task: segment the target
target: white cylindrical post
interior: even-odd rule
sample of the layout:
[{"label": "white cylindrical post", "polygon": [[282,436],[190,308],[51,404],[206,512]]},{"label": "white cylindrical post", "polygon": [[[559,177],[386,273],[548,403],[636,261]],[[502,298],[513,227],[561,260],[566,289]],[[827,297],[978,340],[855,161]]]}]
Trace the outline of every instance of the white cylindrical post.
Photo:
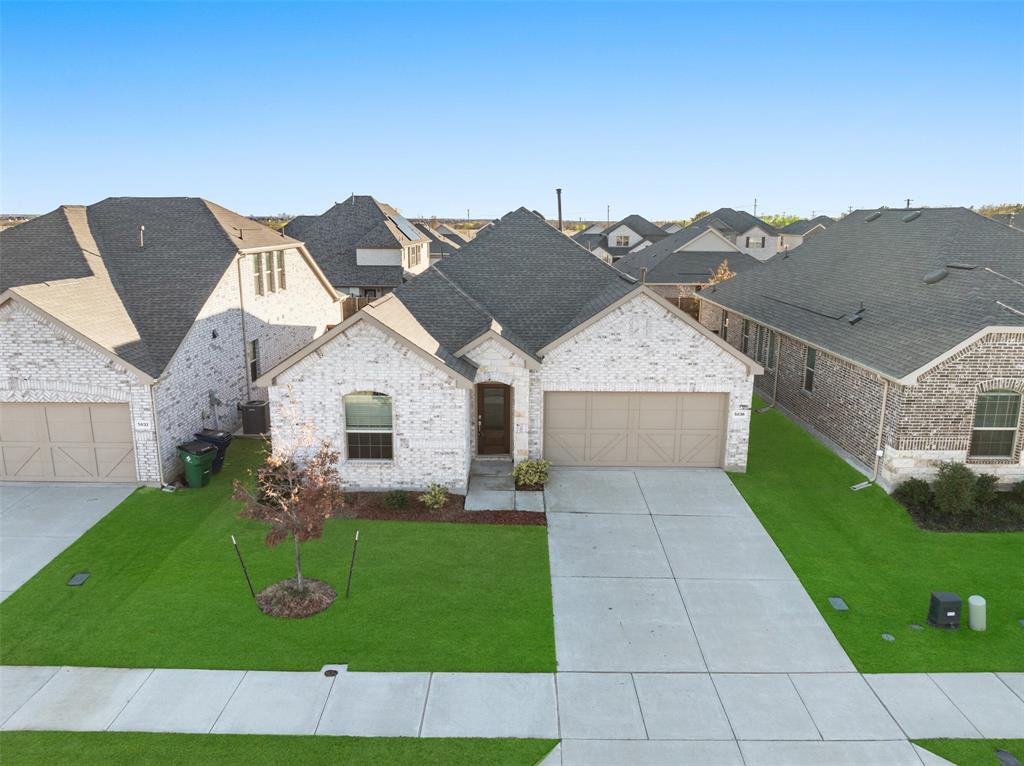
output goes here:
[{"label": "white cylindrical post", "polygon": [[979,595],[971,595],[968,600],[968,622],[970,630],[979,631],[986,631],[986,599]]}]

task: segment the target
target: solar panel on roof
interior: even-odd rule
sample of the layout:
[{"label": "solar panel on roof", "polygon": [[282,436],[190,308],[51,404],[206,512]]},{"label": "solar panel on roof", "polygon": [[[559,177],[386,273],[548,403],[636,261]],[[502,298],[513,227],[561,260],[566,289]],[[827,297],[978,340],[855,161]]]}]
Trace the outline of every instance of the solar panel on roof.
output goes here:
[{"label": "solar panel on roof", "polygon": [[422,238],[422,236],[412,224],[406,219],[400,215],[396,214],[389,217],[395,224],[409,240],[417,240]]}]

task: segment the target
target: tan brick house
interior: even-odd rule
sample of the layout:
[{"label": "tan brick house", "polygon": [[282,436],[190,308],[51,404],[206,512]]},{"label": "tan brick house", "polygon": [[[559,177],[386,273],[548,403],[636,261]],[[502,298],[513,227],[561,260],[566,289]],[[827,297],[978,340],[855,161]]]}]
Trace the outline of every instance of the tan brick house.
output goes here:
[{"label": "tan brick house", "polygon": [[0,479],[22,481],[110,481],[160,483],[172,480],[181,470],[175,447],[203,427],[233,430],[239,426],[238,403],[266,396],[253,382],[260,374],[340,321],[340,299],[300,242],[201,198],[121,198],[86,206],[67,205],[0,233]]},{"label": "tan brick house", "polygon": [[434,481],[464,492],[472,460],[478,456],[549,459],[558,466],[692,466],[745,469],[753,376],[763,368],[655,293],[594,256],[526,208],[509,213],[455,253],[350,318],[256,381],[270,388],[275,446],[293,439],[292,424],[315,423],[319,435],[342,450],[341,474],[351,488],[421,488]]},{"label": "tan brick house", "polygon": [[758,393],[806,424],[889,486],[910,476],[931,477],[940,461],[958,461],[1008,482],[1024,478],[1022,403],[1024,396],[1024,233],[960,207],[914,210],[857,210],[801,246],[797,251],[774,258],[755,273],[742,275],[699,294],[701,323],[765,365],[755,383]]}]

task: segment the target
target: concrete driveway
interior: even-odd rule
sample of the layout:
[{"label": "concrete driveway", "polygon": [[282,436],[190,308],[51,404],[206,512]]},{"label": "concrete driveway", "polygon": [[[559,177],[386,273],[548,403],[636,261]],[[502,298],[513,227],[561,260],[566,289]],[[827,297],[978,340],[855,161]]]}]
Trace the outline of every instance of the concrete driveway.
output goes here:
[{"label": "concrete driveway", "polygon": [[562,672],[733,673],[851,673],[855,669],[781,553],[724,472],[707,469],[554,469],[546,491],[558,666]]},{"label": "concrete driveway", "polygon": [[120,484],[22,483],[0,483],[0,591],[0,600],[4,599],[23,584],[135,490],[135,485]]}]

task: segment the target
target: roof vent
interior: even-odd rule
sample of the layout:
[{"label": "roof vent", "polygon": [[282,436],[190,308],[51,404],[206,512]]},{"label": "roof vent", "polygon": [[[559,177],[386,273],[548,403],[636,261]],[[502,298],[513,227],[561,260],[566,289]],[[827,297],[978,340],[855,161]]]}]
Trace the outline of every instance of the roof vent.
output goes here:
[{"label": "roof vent", "polygon": [[946,264],[946,268],[950,269],[963,270],[973,270],[977,268],[977,264],[961,262],[954,263],[950,263]]},{"label": "roof vent", "polygon": [[139,247],[144,249],[144,238],[145,226],[140,224],[139,229]]},{"label": "roof vent", "polygon": [[863,314],[857,313],[849,318],[847,322],[851,325],[854,325],[863,319]]},{"label": "roof vent", "polygon": [[882,214],[881,211],[875,211],[870,214],[865,218],[865,222],[872,222],[880,218]]},{"label": "roof vent", "polygon": [[902,218],[902,222],[910,222],[916,220],[921,215],[921,211],[915,211],[908,214]]},{"label": "roof vent", "polygon": [[949,271],[945,268],[940,268],[925,275],[924,280],[925,284],[934,284],[939,282],[946,278],[949,274]]}]

